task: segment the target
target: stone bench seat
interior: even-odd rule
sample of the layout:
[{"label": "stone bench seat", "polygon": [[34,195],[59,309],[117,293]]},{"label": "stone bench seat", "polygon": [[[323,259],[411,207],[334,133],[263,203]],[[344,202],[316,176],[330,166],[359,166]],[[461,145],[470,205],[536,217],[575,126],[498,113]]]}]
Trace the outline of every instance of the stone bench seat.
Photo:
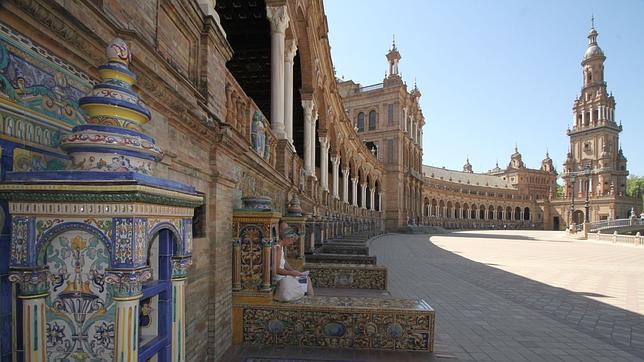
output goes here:
[{"label": "stone bench seat", "polygon": [[368,240],[368,239],[363,240],[357,239],[330,239],[326,242],[329,243],[348,244],[355,244],[366,245]]},{"label": "stone bench seat", "polygon": [[303,298],[297,302],[262,305],[245,304],[240,306],[243,328],[239,328],[241,335],[235,336],[235,343],[243,343],[265,345],[282,345],[308,347],[342,348],[378,350],[416,351],[433,352],[435,312],[423,299],[394,299],[363,297],[343,297],[317,296]]},{"label": "stone bench seat", "polygon": [[339,264],[370,264],[375,265],[377,260],[376,256],[360,255],[336,254],[306,254],[305,259],[306,263],[316,263]]},{"label": "stone bench seat", "polygon": [[332,254],[355,255],[360,255],[369,256],[369,248],[366,246],[341,245],[337,243],[332,244],[325,244],[318,248],[316,251],[317,254]]},{"label": "stone bench seat", "polygon": [[307,264],[305,269],[309,271],[312,283],[315,288],[343,288],[366,289],[387,290],[387,267],[368,264]]}]

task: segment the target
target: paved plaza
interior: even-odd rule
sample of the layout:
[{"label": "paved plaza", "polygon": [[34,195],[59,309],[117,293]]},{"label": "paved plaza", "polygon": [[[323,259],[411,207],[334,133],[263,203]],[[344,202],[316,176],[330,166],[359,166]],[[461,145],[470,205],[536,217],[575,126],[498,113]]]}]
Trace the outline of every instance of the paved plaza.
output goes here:
[{"label": "paved plaza", "polygon": [[644,360],[644,248],[566,239],[560,231],[504,231],[459,232],[438,236],[388,234],[371,242],[371,253],[378,256],[378,263],[389,267],[389,290],[395,297],[420,297],[429,302],[437,311],[436,352],[434,356],[467,360],[523,361],[528,360],[631,361]]}]

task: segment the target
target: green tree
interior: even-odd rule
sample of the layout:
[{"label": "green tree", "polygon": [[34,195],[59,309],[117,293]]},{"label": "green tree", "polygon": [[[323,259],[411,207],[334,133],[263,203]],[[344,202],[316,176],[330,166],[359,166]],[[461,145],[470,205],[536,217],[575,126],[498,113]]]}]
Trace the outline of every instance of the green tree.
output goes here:
[{"label": "green tree", "polygon": [[561,177],[557,177],[556,183],[555,194],[555,198],[563,198],[564,193],[563,186],[561,183],[562,179]]},{"label": "green tree", "polygon": [[642,176],[630,175],[627,180],[626,190],[627,196],[637,197],[641,199],[644,206],[644,198],[643,200],[644,192],[644,177]]}]

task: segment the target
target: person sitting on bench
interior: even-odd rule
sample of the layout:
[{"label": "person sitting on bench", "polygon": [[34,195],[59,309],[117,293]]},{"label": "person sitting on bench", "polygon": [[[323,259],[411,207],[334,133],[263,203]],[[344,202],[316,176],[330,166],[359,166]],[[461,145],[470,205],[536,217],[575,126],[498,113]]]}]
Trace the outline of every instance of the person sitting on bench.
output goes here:
[{"label": "person sitting on bench", "polygon": [[311,281],[307,274],[299,271],[289,265],[285,257],[285,249],[296,241],[299,237],[296,231],[288,226],[287,222],[281,221],[279,227],[280,233],[278,242],[276,246],[275,260],[276,270],[276,281],[277,281],[286,276],[300,277],[306,275],[307,281],[307,290],[306,294],[313,297],[314,293]]}]

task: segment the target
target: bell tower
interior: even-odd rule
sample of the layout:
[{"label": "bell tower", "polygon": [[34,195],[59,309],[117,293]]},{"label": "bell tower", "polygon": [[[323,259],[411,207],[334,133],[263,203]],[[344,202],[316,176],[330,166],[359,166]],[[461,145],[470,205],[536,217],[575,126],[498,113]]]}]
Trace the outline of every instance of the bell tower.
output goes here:
[{"label": "bell tower", "polygon": [[622,130],[622,126],[616,122],[615,111],[615,101],[613,95],[607,91],[607,85],[604,79],[604,63],[606,58],[597,41],[598,33],[595,28],[593,16],[590,31],[588,35],[588,46],[581,61],[583,82],[580,95],[575,99],[573,106],[573,126],[567,130],[570,140],[570,148],[564,164],[564,172],[562,176],[566,185],[565,193],[574,192],[576,197],[583,196],[588,192],[590,198],[596,197],[619,196],[625,194],[627,172],[626,161],[619,144],[619,134]]}]

